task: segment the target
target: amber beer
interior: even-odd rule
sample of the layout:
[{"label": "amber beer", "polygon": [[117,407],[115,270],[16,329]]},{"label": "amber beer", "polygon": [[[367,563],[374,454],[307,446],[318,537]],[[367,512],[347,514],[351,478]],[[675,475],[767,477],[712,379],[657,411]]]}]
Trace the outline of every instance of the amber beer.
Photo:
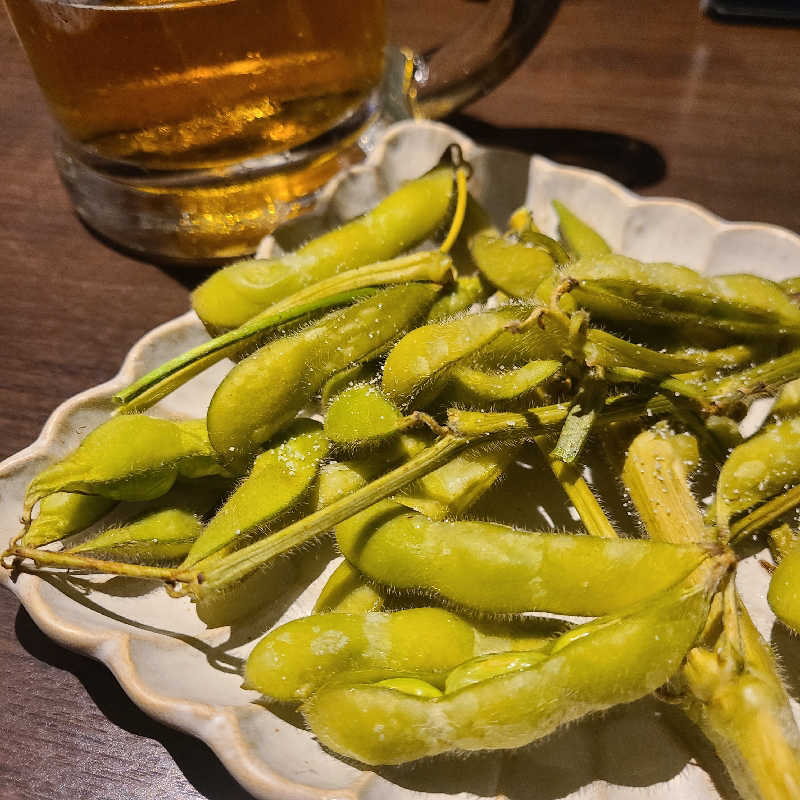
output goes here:
[{"label": "amber beer", "polygon": [[145,0],[78,2],[71,0],[6,0],[15,26],[25,46],[43,92],[67,135],[103,158],[156,169],[195,168],[228,164],[247,158],[290,149],[316,138],[363,101],[380,80],[385,33],[384,0],[195,0],[172,2]]}]

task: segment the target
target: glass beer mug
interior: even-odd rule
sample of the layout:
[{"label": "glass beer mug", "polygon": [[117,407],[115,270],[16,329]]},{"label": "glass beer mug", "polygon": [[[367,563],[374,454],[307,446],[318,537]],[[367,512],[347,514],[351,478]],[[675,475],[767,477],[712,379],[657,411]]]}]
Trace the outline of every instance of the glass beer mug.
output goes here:
[{"label": "glass beer mug", "polygon": [[[265,234],[312,204],[316,191],[340,170],[360,158],[380,127],[405,116],[440,117],[500,82],[528,53],[548,25],[559,0],[230,0],[6,0],[11,17],[57,124],[55,154],[58,170],[79,215],[92,228],[116,244],[150,258],[190,261],[231,258],[252,252]],[[387,47],[387,18],[407,33],[411,19],[420,29],[425,51],[416,54]],[[432,32],[436,18],[445,33],[440,42]]]}]

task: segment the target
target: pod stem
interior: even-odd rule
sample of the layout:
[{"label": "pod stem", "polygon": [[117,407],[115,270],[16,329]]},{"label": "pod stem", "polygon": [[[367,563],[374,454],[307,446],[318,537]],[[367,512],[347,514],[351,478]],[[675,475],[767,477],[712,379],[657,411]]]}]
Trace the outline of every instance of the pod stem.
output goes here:
[{"label": "pod stem", "polygon": [[270,560],[320,536],[341,522],[400,490],[409,484],[445,464],[470,443],[469,439],[448,434],[402,465],[378,478],[355,492],[263,539],[220,559],[210,558],[204,565],[201,561],[189,571],[172,573],[170,577],[175,581],[186,584],[185,591],[197,598],[207,591],[219,589],[237,582]]},{"label": "pod stem", "polygon": [[2,558],[28,559],[32,561],[38,566],[51,566],[69,569],[78,569],[89,572],[119,575],[137,578],[155,580],[172,580],[175,569],[134,564],[123,562],[110,561],[60,552],[54,552],[32,548],[16,546],[11,546],[2,554]]},{"label": "pod stem", "polygon": [[534,437],[535,442],[566,494],[578,513],[589,535],[605,538],[619,538],[609,520],[586,481],[575,466],[554,458],[550,452],[552,443],[550,437],[542,435]]}]

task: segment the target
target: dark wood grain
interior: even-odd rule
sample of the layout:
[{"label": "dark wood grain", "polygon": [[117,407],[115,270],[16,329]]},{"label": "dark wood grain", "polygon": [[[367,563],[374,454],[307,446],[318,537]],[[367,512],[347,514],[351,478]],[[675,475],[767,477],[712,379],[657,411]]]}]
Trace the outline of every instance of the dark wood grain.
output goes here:
[{"label": "dark wood grain", "polygon": [[[784,26],[723,24],[701,16],[697,1],[620,3],[615,0],[573,0],[565,3],[540,47],[504,85],[466,111],[471,116],[495,127],[479,129],[496,143],[535,147],[537,142],[571,160],[582,162],[593,139],[544,129],[614,132],[654,147],[664,160],[663,178],[640,189],[647,194],[687,197],[732,220],[753,219],[800,228],[800,29]],[[187,309],[187,290],[198,274],[170,272],[121,254],[94,238],[73,216],[49,156],[50,127],[31,74],[5,16],[0,14],[2,156],[0,171],[0,459],[33,441],[51,410],[63,400],[114,375],[128,349],[144,332]],[[204,745],[149,720],[130,703],[104,667],[53,645],[36,628],[9,593],[1,592],[0,611],[0,800],[190,798],[235,800],[245,797]],[[647,151],[640,146],[605,156],[610,172],[621,168],[617,160]],[[408,14],[409,36],[426,21]]]}]

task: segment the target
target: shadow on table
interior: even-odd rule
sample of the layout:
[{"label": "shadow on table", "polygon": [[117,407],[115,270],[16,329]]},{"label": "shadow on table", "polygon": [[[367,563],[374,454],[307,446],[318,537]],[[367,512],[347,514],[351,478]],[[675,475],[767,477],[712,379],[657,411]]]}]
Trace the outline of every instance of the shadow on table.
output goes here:
[{"label": "shadow on table", "polygon": [[18,640],[28,653],[39,660],[58,669],[70,672],[77,677],[101,712],[113,723],[127,732],[159,741],[169,753],[190,784],[202,795],[210,800],[252,800],[252,796],[236,783],[211,750],[201,741],[172,729],[150,718],[132,703],[111,674],[102,664],[54,644],[38,629],[26,611],[21,607],[16,618],[15,629]]},{"label": "shadow on table", "polygon": [[654,146],[642,140],[618,133],[566,128],[546,128],[542,127],[518,128],[500,127],[468,115],[454,114],[444,120],[484,146],[512,149],[532,155],[538,154],[563,164],[573,165],[602,172],[631,189],[643,188],[658,182],[666,175],[667,166],[664,157]]}]

